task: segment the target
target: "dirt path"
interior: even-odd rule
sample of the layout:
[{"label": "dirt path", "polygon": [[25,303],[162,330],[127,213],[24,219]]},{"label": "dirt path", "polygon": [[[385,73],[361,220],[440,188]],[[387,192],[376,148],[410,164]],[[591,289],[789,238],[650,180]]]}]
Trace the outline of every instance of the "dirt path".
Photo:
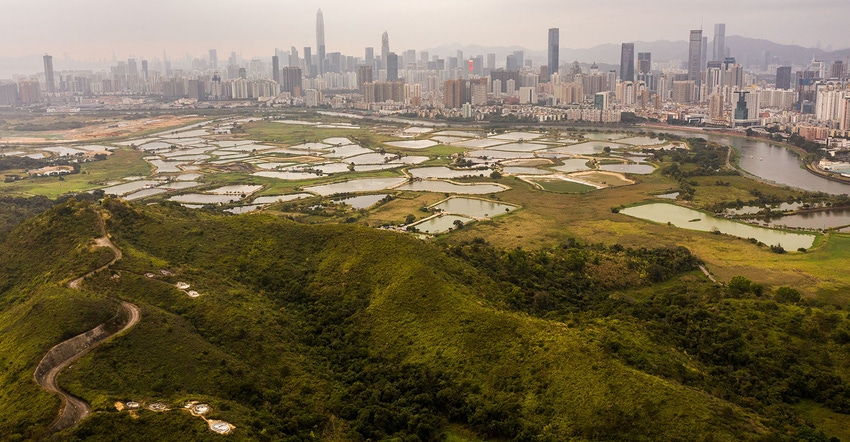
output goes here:
[{"label": "dirt path", "polygon": [[[42,359],[36,368],[34,375],[35,381],[45,390],[59,394],[62,399],[63,405],[56,419],[49,428],[48,435],[74,426],[90,414],[90,407],[86,402],[61,389],[57,383],[57,378],[60,371],[68,366],[99,344],[135,326],[141,318],[141,311],[139,307],[123,300],[115,316],[106,322],[88,331],[60,343],[51,348]],[[123,254],[119,248],[112,243],[105,231],[105,227],[102,219],[100,219],[100,226],[104,236],[95,240],[97,245],[103,247],[108,247],[113,250],[115,257],[108,263],[70,282],[68,286],[78,290],[83,279],[97,272],[107,268],[122,258]]]},{"label": "dirt path", "polygon": [[704,265],[699,265],[699,268],[709,280],[716,284],[720,284],[719,283],[716,279],[707,269]]},{"label": "dirt path", "polygon": [[53,433],[75,425],[90,413],[90,407],[86,402],[62,390],[57,384],[57,378],[60,371],[74,362],[93,348],[104,341],[133,327],[141,319],[141,312],[138,306],[127,302],[122,302],[118,313],[110,320],[90,330],[56,345],[44,356],[35,371],[35,380],[42,388],[60,395],[63,400],[63,406],[57,418],[50,426],[49,433]]}]

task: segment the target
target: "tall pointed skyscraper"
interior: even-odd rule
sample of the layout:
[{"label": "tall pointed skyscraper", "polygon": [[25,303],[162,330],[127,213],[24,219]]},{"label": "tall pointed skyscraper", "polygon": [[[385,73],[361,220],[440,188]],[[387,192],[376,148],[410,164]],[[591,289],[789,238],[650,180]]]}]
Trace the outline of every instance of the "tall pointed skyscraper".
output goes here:
[{"label": "tall pointed skyscraper", "polygon": [[322,10],[320,8],[317,13],[316,26],[317,54],[317,58],[316,62],[317,68],[317,72],[320,76],[324,71],[324,62],[326,54],[325,43],[325,38],[323,16]]},{"label": "tall pointed skyscraper", "polygon": [[382,35],[382,46],[381,50],[382,64],[385,69],[387,67],[387,63],[388,55],[390,51],[389,48],[389,43],[388,34],[385,30]]}]

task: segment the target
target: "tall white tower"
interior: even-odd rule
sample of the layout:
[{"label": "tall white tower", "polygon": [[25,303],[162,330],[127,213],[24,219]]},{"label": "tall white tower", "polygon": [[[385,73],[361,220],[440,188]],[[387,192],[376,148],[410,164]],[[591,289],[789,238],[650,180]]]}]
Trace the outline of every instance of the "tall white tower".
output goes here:
[{"label": "tall white tower", "polygon": [[316,24],[317,57],[317,72],[321,75],[324,71],[324,62],[326,54],[325,43],[325,38],[323,16],[322,10],[318,9],[317,13]]}]

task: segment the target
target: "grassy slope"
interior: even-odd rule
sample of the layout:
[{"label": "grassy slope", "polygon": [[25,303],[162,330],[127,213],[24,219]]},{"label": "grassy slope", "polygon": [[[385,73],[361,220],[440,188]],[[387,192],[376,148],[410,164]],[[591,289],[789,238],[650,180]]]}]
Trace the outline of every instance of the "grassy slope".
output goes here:
[{"label": "grassy slope", "polygon": [[[378,288],[370,300],[369,312],[375,338],[375,351],[396,353],[406,361],[446,367],[459,377],[480,387],[482,397],[499,401],[513,407],[542,434],[557,440],[570,436],[591,438],[622,437],[623,425],[631,426],[631,438],[640,435],[653,439],[676,439],[713,431],[720,438],[760,433],[760,425],[741,415],[727,424],[717,422],[724,404],[706,395],[636,371],[611,360],[589,341],[599,331],[592,327],[577,329],[487,307],[475,291],[490,287],[461,286],[457,282],[481,277],[456,264],[442,262],[438,255],[409,241],[392,246],[401,247],[387,263],[386,250],[380,247],[360,248],[348,241],[335,247],[350,253],[338,253],[325,249],[329,259],[323,260],[321,268],[329,278],[333,274],[351,275],[352,280],[343,275],[343,284],[356,284],[365,274],[371,277],[367,285]],[[423,258],[404,262],[397,257],[416,254]],[[666,422],[663,428],[653,427],[652,421]]]},{"label": "grassy slope", "polygon": [[[498,403],[549,439],[622,437],[625,433],[655,439],[688,438],[694,434],[714,433],[720,440],[757,436],[765,429],[747,413],[698,391],[636,371],[606,356],[593,342],[598,330],[593,326],[577,329],[487,307],[479,293],[494,289],[481,275],[428,245],[396,234],[336,226],[309,228],[261,216],[221,218],[196,213],[181,215],[181,209],[145,209],[141,215],[113,209],[113,219],[120,245],[132,251],[122,265],[122,282],[92,281],[93,287],[115,286],[113,291],[148,306],[145,320],[123,340],[117,340],[83,359],[68,374],[65,384],[103,410],[114,400],[168,400],[174,403],[191,398],[206,398],[215,404],[229,404],[215,415],[235,423],[244,437],[257,437],[262,428],[250,423],[259,418],[249,399],[227,391],[235,373],[281,395],[280,401],[308,400],[315,408],[345,388],[328,371],[324,357],[308,352],[296,335],[315,326],[314,319],[291,313],[272,301],[281,294],[272,289],[307,268],[311,274],[305,294],[310,304],[346,301],[354,308],[339,320],[359,323],[366,330],[368,352],[397,362],[432,367],[462,383],[472,385],[471,403]],[[175,278],[196,284],[203,297],[192,301],[163,282],[131,275],[164,263],[179,273]],[[103,416],[80,430],[85,434],[107,424]],[[497,411],[483,409],[482,419],[495,418]],[[230,374],[220,366],[235,367]],[[178,419],[153,416],[153,420]],[[140,215],[144,222],[131,221]]]},{"label": "grassy slope", "polygon": [[0,311],[0,404],[0,434],[4,440],[30,439],[38,436],[54,418],[59,404],[58,398],[41,390],[33,380],[34,369],[47,350],[57,343],[89,329],[111,317],[115,312],[115,303],[100,296],[87,294],[66,288],[63,283],[110,260],[113,254],[107,250],[90,248],[92,238],[99,235],[93,213],[85,203],[77,203],[73,200],[56,209],[25,222],[7,236],[0,249]]}]

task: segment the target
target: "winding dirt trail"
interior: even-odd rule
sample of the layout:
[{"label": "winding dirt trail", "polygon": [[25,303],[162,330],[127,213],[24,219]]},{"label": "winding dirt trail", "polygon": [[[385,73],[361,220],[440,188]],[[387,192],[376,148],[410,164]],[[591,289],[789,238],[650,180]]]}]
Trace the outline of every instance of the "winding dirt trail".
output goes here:
[{"label": "winding dirt trail", "polygon": [[[90,414],[90,406],[83,400],[61,389],[57,383],[57,378],[60,371],[68,366],[99,344],[135,326],[141,318],[141,311],[139,307],[123,300],[115,316],[109,320],[88,331],[60,343],[51,348],[42,359],[36,368],[34,375],[35,381],[45,390],[59,394],[62,399],[63,404],[56,419],[48,429],[48,435],[74,426]],[[83,279],[97,272],[104,270],[122,258],[123,254],[119,248],[112,243],[105,231],[103,219],[99,217],[100,227],[104,236],[95,240],[97,246],[108,247],[114,252],[114,258],[108,263],[70,282],[67,286],[78,290]]]}]

